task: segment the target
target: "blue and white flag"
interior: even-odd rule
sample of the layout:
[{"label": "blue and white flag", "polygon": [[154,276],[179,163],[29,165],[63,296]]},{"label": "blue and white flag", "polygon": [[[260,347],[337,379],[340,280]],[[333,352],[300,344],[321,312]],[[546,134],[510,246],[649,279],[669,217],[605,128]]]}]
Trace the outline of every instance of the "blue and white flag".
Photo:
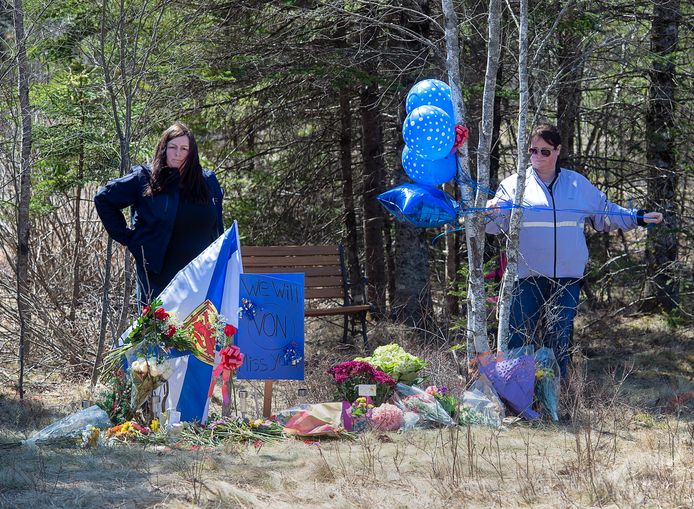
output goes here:
[{"label": "blue and white flag", "polygon": [[194,352],[177,352],[173,357],[174,370],[168,381],[168,394],[162,394],[162,388],[158,389],[161,397],[166,397],[165,409],[179,410],[181,420],[206,422],[209,400],[208,396],[215,362],[216,345],[213,331],[219,318],[238,329],[239,289],[240,274],[243,273],[237,222],[178,273],[158,297],[162,302],[162,306],[187,328],[191,329],[198,343],[198,350]]}]

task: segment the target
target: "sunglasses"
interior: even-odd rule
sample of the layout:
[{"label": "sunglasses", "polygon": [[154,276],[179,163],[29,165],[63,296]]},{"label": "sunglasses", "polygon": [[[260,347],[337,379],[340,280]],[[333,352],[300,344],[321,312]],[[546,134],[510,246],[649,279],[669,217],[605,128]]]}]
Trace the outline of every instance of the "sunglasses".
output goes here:
[{"label": "sunglasses", "polygon": [[533,155],[537,155],[539,153],[544,157],[549,157],[551,154],[552,150],[545,148],[540,149],[536,148],[529,148],[528,150],[529,154]]}]

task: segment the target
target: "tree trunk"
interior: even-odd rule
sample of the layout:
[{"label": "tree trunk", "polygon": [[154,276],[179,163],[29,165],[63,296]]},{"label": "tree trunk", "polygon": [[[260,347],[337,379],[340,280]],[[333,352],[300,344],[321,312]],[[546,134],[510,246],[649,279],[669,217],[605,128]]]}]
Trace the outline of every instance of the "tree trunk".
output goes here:
[{"label": "tree trunk", "polygon": [[664,224],[648,230],[646,248],[647,272],[646,295],[652,298],[652,306],[670,312],[680,304],[679,283],[676,269],[677,253],[677,233],[680,222],[677,211],[676,197],[677,179],[675,153],[677,127],[674,123],[675,97],[675,67],[674,60],[678,42],[678,24],[680,16],[680,0],[662,0],[654,3],[651,36],[651,50],[655,57],[649,76],[650,83],[648,108],[646,120],[647,148],[647,162],[649,167],[648,196],[648,209],[664,212]]},{"label": "tree trunk", "polygon": [[[360,303],[365,299],[362,274],[359,258],[359,243],[353,182],[353,167],[352,152],[353,148],[352,131],[353,127],[352,118],[351,96],[354,91],[345,83],[343,78],[339,77],[339,88],[338,92],[339,100],[340,128],[339,132],[340,164],[342,179],[342,189],[345,229],[344,241],[352,293],[353,297]],[[348,18],[343,18],[339,23],[336,33],[336,45],[339,51],[346,51],[347,45],[346,35],[347,31]]]},{"label": "tree trunk", "polygon": [[[426,324],[433,318],[433,305],[429,277],[429,255],[425,230],[396,220],[394,224],[394,267],[393,294],[391,314],[393,319],[410,325],[420,330],[427,330]],[[405,28],[409,33],[418,35],[403,42],[403,54],[408,55],[411,67],[418,70],[427,63],[419,55],[426,55],[426,48],[422,41],[428,39],[430,28],[430,9],[428,0],[418,0],[409,4],[412,9],[401,9],[400,14],[399,25]],[[400,96],[397,125],[402,126],[406,117],[405,105],[407,92],[419,76],[411,72],[402,74],[400,78],[400,88],[403,92]],[[405,174],[399,157],[396,172],[398,184],[405,181]],[[405,147],[402,137],[398,137],[396,147],[399,156]]]},{"label": "tree trunk", "polygon": [[[461,184],[461,195],[464,206],[483,207],[486,202],[486,188],[489,182],[489,156],[491,144],[493,117],[493,106],[500,49],[500,23],[501,15],[500,0],[490,0],[488,24],[489,45],[485,81],[482,119],[478,149],[478,181],[477,192],[473,194],[472,180],[469,174],[463,174],[469,166],[465,148],[459,156],[459,180]],[[483,260],[485,238],[481,212],[466,216],[465,226],[468,254],[469,277],[468,292],[468,360],[473,353],[489,352],[489,343],[487,337],[486,302],[484,285]],[[460,80],[458,56],[457,18],[451,0],[442,0],[444,14],[447,51],[447,67],[457,123],[463,123],[465,117],[464,106],[460,89]]]},{"label": "tree trunk", "polygon": [[562,136],[562,141],[560,157],[560,162],[574,168],[576,163],[575,159],[576,155],[574,141],[576,129],[579,119],[581,96],[581,82],[583,71],[583,59],[580,47],[580,40],[573,29],[569,28],[558,32],[558,52],[557,59],[559,80],[557,87],[557,126]]},{"label": "tree trunk", "polygon": [[[528,0],[520,0],[518,77],[519,81],[519,108],[517,142],[518,151],[517,184],[514,200],[514,204],[521,204],[523,200],[528,158],[526,128],[529,97],[528,80]],[[514,206],[511,213],[508,239],[506,248],[508,260],[507,268],[503,276],[499,302],[499,322],[497,334],[497,350],[502,352],[507,350],[509,332],[509,323],[513,285],[517,273],[518,257],[518,245],[522,208]]]},{"label": "tree trunk", "polygon": [[384,189],[385,164],[384,157],[383,124],[381,109],[378,73],[380,48],[378,38],[379,4],[364,4],[359,30],[361,34],[360,43],[363,64],[360,70],[366,79],[360,90],[362,174],[363,230],[364,234],[365,270],[368,281],[367,296],[372,308],[372,317],[378,320],[386,316],[386,265],[384,247],[384,231],[385,225],[384,212],[376,198]]},{"label": "tree trunk", "polygon": [[[69,316],[69,320],[73,327],[76,317],[76,310],[79,301],[81,281],[80,272],[82,264],[80,260],[80,248],[82,241],[81,216],[81,207],[82,181],[84,174],[85,155],[84,148],[84,138],[80,136],[79,145],[79,151],[77,173],[77,184],[75,192],[74,218],[75,232],[72,261],[73,267],[73,280],[72,295]],[[83,131],[86,127],[84,104],[84,98],[82,77],[80,79],[80,85],[79,89],[80,99],[80,125]]]},{"label": "tree trunk", "polygon": [[[384,225],[383,211],[376,198],[383,190],[384,158],[384,152],[381,115],[379,103],[379,88],[375,81],[363,87],[361,93],[361,105],[363,176],[364,238],[366,274],[368,279],[368,299],[373,306],[375,318],[380,318],[384,316],[386,307],[386,291],[384,247],[383,233]],[[375,69],[370,68],[370,75],[374,77]]]},{"label": "tree trunk", "polygon": [[352,115],[350,101],[350,91],[346,86],[339,89],[340,113],[340,138],[339,142],[342,180],[342,191],[346,234],[344,238],[353,296],[357,299],[363,300],[363,288],[359,258],[357,226],[353,188],[352,167]]},{"label": "tree trunk", "polygon": [[17,220],[17,248],[16,275],[17,279],[16,296],[20,323],[19,338],[19,366],[18,391],[21,400],[24,396],[24,369],[31,339],[30,330],[30,311],[28,303],[30,288],[29,281],[30,219],[29,210],[31,195],[31,168],[32,124],[29,94],[29,81],[24,24],[24,14],[22,0],[14,0],[14,25],[16,41],[17,61],[18,89],[21,113],[21,124],[22,134],[20,156],[19,198]]}]

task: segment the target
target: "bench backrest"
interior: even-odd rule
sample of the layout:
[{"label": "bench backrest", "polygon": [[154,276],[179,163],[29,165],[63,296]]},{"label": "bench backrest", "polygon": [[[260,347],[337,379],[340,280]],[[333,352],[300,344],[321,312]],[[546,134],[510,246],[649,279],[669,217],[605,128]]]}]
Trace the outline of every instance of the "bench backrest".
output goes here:
[{"label": "bench backrest", "polygon": [[348,304],[347,282],[341,245],[319,245],[317,246],[242,246],[241,250],[244,273],[304,273],[304,296],[306,300],[315,299],[336,299]]}]

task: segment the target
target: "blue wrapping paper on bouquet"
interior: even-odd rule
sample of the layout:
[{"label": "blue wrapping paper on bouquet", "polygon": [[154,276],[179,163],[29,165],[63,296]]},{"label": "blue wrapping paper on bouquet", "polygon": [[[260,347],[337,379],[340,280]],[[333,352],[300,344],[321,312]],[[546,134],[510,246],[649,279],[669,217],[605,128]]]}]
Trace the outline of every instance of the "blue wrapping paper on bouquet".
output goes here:
[{"label": "blue wrapping paper on bouquet", "polygon": [[531,355],[522,355],[516,358],[506,359],[491,356],[481,361],[480,372],[488,377],[501,399],[517,414],[529,420],[534,420],[540,417],[538,413],[532,409],[534,399],[535,381],[535,358]]},{"label": "blue wrapping paper on bouquet", "polygon": [[536,399],[540,405],[549,415],[554,422],[558,421],[558,405],[559,379],[559,368],[552,350],[546,347],[542,347],[536,351],[534,355],[536,366],[536,378],[535,395]]}]

